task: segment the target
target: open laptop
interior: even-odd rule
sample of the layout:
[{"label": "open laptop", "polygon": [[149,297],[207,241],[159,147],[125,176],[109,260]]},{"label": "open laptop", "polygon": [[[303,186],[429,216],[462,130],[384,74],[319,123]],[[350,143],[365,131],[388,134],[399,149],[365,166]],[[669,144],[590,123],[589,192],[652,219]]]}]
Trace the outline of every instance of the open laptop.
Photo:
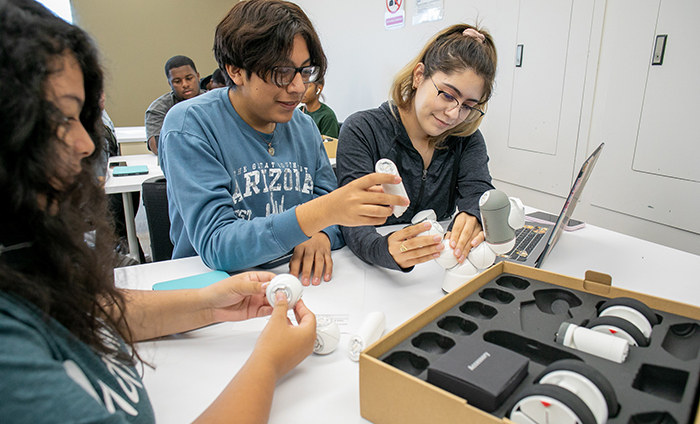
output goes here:
[{"label": "open laptop", "polygon": [[498,257],[496,262],[509,261],[532,267],[540,268],[550,253],[556,243],[573,213],[583,190],[602,151],[605,143],[601,143],[587,159],[582,166],[577,177],[574,182],[569,194],[558,218],[554,225],[526,222],[523,228],[516,230],[516,243],[514,248],[509,252]]}]

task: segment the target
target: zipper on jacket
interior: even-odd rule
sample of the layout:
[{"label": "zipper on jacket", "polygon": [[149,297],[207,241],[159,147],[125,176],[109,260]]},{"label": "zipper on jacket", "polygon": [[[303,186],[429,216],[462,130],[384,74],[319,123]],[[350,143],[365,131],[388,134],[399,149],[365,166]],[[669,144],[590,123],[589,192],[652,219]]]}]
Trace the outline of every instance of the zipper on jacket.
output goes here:
[{"label": "zipper on jacket", "polygon": [[[427,179],[427,169],[424,168],[422,172],[421,184],[418,198],[416,204],[417,206],[421,205],[422,199],[422,197],[424,190],[425,183]],[[416,211],[420,211],[420,208],[419,210]]]}]

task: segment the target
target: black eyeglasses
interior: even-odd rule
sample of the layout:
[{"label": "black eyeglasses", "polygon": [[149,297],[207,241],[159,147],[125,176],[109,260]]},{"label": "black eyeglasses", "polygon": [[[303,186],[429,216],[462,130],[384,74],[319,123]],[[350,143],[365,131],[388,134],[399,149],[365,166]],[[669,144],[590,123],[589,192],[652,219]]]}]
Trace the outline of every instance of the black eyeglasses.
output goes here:
[{"label": "black eyeglasses", "polygon": [[444,91],[439,89],[431,77],[429,77],[437,91],[437,94],[434,101],[436,107],[447,112],[451,111],[460,106],[459,113],[459,119],[468,123],[473,122],[485,115],[485,112],[475,107],[460,103],[455,97]]},{"label": "black eyeglasses", "polygon": [[320,67],[316,66],[293,67],[285,66],[276,66],[271,69],[271,79],[273,83],[279,87],[282,87],[290,84],[295,78],[297,73],[301,74],[303,83],[306,84],[313,82],[317,79],[320,73]]}]

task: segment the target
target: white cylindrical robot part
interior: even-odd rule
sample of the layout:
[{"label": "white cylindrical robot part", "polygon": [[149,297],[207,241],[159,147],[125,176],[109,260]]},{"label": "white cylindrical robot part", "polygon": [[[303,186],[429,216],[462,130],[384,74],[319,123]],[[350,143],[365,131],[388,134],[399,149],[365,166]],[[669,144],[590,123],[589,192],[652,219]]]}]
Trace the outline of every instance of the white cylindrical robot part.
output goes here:
[{"label": "white cylindrical robot part", "polygon": [[440,253],[439,257],[434,260],[442,267],[446,269],[452,268],[459,263],[457,259],[454,254],[454,252],[450,245],[450,240],[445,238],[442,242],[444,249]]},{"label": "white cylindrical robot part", "polygon": [[[375,171],[378,173],[385,173],[400,176],[396,166],[390,159],[380,159],[375,165]],[[408,198],[405,188],[402,182],[395,184],[382,184],[382,188],[386,194],[396,195]],[[407,210],[408,206],[393,205],[393,213],[396,218],[400,217]]]},{"label": "white cylindrical robot part", "polygon": [[317,334],[313,352],[320,355],[328,354],[334,351],[339,344],[341,331],[336,322],[332,318],[321,316],[317,316],[317,321],[316,330]]},{"label": "white cylindrical robot part", "polygon": [[438,235],[442,237],[442,235],[443,237],[445,232],[443,228],[437,221],[429,220],[424,222],[428,222],[431,224],[431,228],[418,234],[417,237],[432,235]]},{"label": "white cylindrical robot part", "polygon": [[356,332],[351,338],[348,346],[350,358],[354,361],[359,361],[360,353],[367,347],[376,341],[381,337],[386,326],[386,319],[384,313],[377,311],[367,315]]},{"label": "white cylindrical robot part", "polygon": [[607,335],[625,340],[630,346],[638,346],[637,342],[632,336],[622,329],[614,326],[615,325],[597,325],[589,329],[597,332]]},{"label": "white cylindrical robot part", "polygon": [[437,221],[437,216],[433,209],[428,209],[419,212],[411,219],[411,223],[414,224],[414,225],[424,221]]},{"label": "white cylindrical robot part", "polygon": [[471,250],[467,258],[477,269],[483,269],[487,268],[493,264],[496,258],[496,254],[490,247],[487,243],[483,242]]},{"label": "white cylindrical robot part", "polygon": [[556,336],[555,341],[571,348],[618,363],[622,363],[626,360],[629,350],[629,344],[623,339],[606,334],[598,332],[566,322],[561,324]]},{"label": "white cylindrical robot part", "polygon": [[478,274],[478,270],[467,259],[463,263],[445,271],[442,284],[442,289],[445,293],[449,293],[456,289],[474,276]]},{"label": "white cylindrical robot part", "polygon": [[508,219],[508,225],[514,229],[518,229],[524,226],[525,220],[525,213],[524,206],[522,202],[519,198],[509,197],[511,208]]},{"label": "white cylindrical robot part", "polygon": [[481,244],[487,244],[492,251],[497,255],[505,254],[511,251],[515,245],[516,239],[514,238],[504,243],[498,244],[484,242]]},{"label": "white cylindrical robot part", "polygon": [[274,307],[276,292],[283,291],[288,300],[288,309],[292,309],[303,294],[303,286],[298,278],[290,274],[279,274],[272,279],[266,289],[266,296],[270,305]]}]

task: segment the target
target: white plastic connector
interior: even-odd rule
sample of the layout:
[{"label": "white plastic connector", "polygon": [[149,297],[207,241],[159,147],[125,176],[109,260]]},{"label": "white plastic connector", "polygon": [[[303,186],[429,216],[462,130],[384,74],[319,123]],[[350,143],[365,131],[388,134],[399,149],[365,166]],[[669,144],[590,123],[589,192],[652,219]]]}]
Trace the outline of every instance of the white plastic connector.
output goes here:
[{"label": "white plastic connector", "polygon": [[288,305],[288,309],[293,309],[297,302],[302,296],[303,290],[303,286],[298,278],[290,274],[279,274],[271,280],[266,290],[266,296],[270,305],[274,307],[275,303],[275,296],[278,291],[283,291],[287,297]]},{"label": "white plastic connector", "polygon": [[381,337],[386,326],[386,319],[384,313],[380,312],[373,312],[367,315],[354,335],[350,339],[349,346],[348,344],[350,358],[354,361],[359,361],[360,353],[367,347],[376,341]]},{"label": "white plastic connector", "polygon": [[323,316],[317,316],[316,333],[316,339],[313,351],[315,353],[321,355],[329,354],[335,350],[339,344],[341,331],[336,322],[331,318]]},{"label": "white plastic connector", "polygon": [[463,263],[446,270],[443,278],[442,289],[445,293],[449,293],[456,289],[474,276],[478,274],[478,270],[467,259]]},{"label": "white plastic connector", "polygon": [[431,224],[431,228],[418,234],[417,237],[432,235],[438,235],[443,238],[445,232],[444,228],[436,221],[430,220],[424,222],[428,222]]},{"label": "white plastic connector", "polygon": [[448,269],[455,267],[459,263],[457,258],[455,257],[454,252],[450,244],[450,240],[445,238],[442,242],[444,249],[440,252],[440,256],[434,260],[442,267]]},{"label": "white plastic connector", "polygon": [[411,219],[411,223],[414,225],[425,221],[437,221],[437,216],[433,209],[428,209],[419,212]]},{"label": "white plastic connector", "polygon": [[471,250],[467,258],[477,269],[483,269],[487,268],[493,264],[496,259],[496,254],[487,243],[481,243]]}]

